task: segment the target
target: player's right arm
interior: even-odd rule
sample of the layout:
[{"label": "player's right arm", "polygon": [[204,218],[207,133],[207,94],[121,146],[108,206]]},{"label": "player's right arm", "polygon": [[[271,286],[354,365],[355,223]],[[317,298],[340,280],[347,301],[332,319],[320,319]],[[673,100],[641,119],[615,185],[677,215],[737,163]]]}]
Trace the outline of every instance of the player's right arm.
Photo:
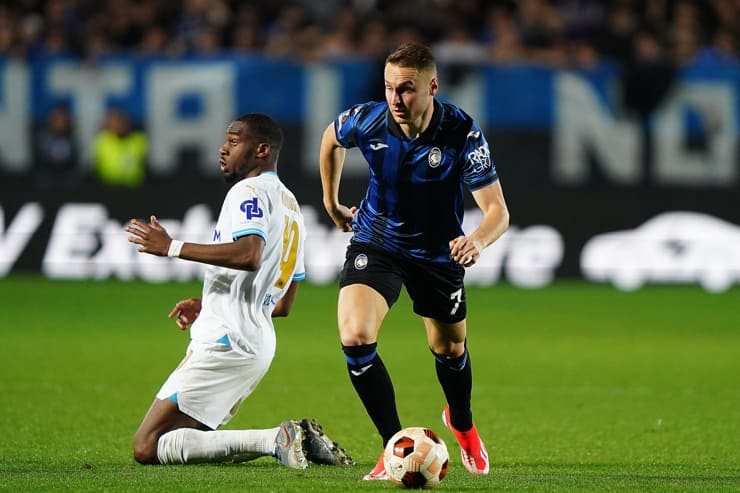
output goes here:
[{"label": "player's right arm", "polygon": [[261,236],[254,234],[242,236],[231,242],[214,244],[205,244],[176,242],[182,245],[178,253],[170,252],[174,242],[162,225],[158,222],[155,216],[151,216],[149,224],[139,219],[132,219],[129,226],[124,229],[130,234],[128,241],[139,245],[138,251],[158,256],[176,256],[183,259],[240,270],[255,271],[260,268],[263,249],[265,242]]},{"label": "player's right arm", "polygon": [[342,170],[346,154],[346,150],[337,140],[334,128],[334,123],[330,123],[326,129],[322,138],[320,152],[320,171],[323,193],[323,201],[325,208],[339,230],[347,232],[352,230],[352,221],[357,207],[349,208],[339,202],[339,187]]}]

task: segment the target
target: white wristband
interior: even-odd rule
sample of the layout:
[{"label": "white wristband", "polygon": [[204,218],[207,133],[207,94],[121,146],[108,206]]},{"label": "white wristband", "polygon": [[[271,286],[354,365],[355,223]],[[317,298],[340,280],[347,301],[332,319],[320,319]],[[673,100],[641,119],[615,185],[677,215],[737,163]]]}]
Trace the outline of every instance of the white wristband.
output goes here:
[{"label": "white wristband", "polygon": [[184,243],[183,241],[176,240],[172,239],[170,244],[167,256],[170,257],[179,257],[182,248]]}]

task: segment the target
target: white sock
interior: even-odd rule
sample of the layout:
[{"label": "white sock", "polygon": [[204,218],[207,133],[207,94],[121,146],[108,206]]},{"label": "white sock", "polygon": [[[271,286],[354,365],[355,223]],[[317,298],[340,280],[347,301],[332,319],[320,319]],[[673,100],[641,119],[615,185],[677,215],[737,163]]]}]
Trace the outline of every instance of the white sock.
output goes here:
[{"label": "white sock", "polygon": [[223,462],[235,460],[241,462],[255,459],[262,456],[274,456],[275,442],[279,429],[277,428],[262,430],[228,430],[202,431],[190,428],[183,428],[167,432],[159,438],[157,446],[157,455],[161,464],[190,464],[208,462]]}]

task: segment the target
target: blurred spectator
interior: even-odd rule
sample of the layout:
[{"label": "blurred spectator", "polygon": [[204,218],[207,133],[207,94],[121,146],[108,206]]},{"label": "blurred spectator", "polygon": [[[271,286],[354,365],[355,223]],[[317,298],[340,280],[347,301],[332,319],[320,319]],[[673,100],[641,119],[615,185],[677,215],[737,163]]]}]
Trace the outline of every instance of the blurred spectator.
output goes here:
[{"label": "blurred spectator", "polygon": [[630,58],[632,51],[632,40],[638,28],[638,21],[637,14],[628,2],[621,2],[613,5],[607,11],[603,26],[595,36],[594,41],[597,50],[601,55],[615,60],[621,63],[625,62]]},{"label": "blurred spectator", "polygon": [[230,46],[233,51],[244,53],[251,53],[258,54],[264,42],[263,37],[262,22],[263,16],[260,8],[257,5],[251,4],[240,4],[234,15],[232,16],[233,22],[230,32]]},{"label": "blurred spectator", "polygon": [[105,115],[103,128],[97,135],[94,143],[93,160],[95,173],[99,180],[107,185],[134,187],[143,183],[146,175],[146,160],[148,149],[148,140],[143,131],[133,129],[129,116],[122,108],[111,107]]},{"label": "blurred spectator", "polygon": [[689,25],[678,25],[673,28],[672,36],[673,56],[675,61],[680,65],[685,65],[693,62],[700,48],[699,34],[696,29]]},{"label": "blurred spectator", "polygon": [[446,82],[453,86],[461,83],[472,69],[486,60],[486,53],[485,48],[474,40],[465,26],[453,22],[449,26],[443,40],[432,46],[440,66],[440,72]]},{"label": "blurred spectator", "polygon": [[136,47],[136,53],[141,56],[153,56],[160,55],[166,52],[167,42],[168,40],[166,32],[160,26],[151,26],[143,33]]},{"label": "blurred spectator", "polygon": [[71,48],[67,34],[62,28],[53,27],[47,30],[42,41],[40,49],[41,53],[47,55],[66,55],[71,53]]},{"label": "blurred spectator", "polygon": [[634,112],[642,118],[647,118],[650,113],[657,108],[667,95],[673,85],[676,74],[676,66],[666,52],[661,41],[655,33],[647,30],[638,31],[634,39],[632,52],[624,67],[623,74],[623,90],[625,107]]},{"label": "blurred spectator", "polygon": [[36,131],[33,148],[35,173],[38,184],[44,187],[72,185],[79,182],[81,177],[78,168],[78,155],[69,108],[65,105],[57,105],[49,113],[45,120]]},{"label": "blurred spectator", "polygon": [[680,0],[675,3],[673,10],[671,31],[674,58],[677,63],[682,64],[693,62],[700,49],[705,34],[701,22],[701,12],[695,3],[690,0]]},{"label": "blurred spectator", "polygon": [[567,65],[565,40],[564,35],[564,22],[559,10],[546,0],[523,0],[518,3],[519,11],[519,20],[522,43],[528,58],[542,64],[552,66],[563,66]]},{"label": "blurred spectator", "polygon": [[266,36],[264,49],[264,53],[269,56],[283,57],[296,56],[305,46],[299,42],[299,33],[308,23],[305,11],[301,5],[297,4],[288,4],[278,11],[276,19],[269,23],[265,32]]},{"label": "blurred spectator", "polygon": [[176,43],[180,44],[185,52],[190,53],[194,52],[205,53],[218,51],[223,45],[223,31],[227,25],[230,8],[223,0],[184,0],[182,9],[176,19],[173,31]]},{"label": "blurred spectator", "polygon": [[386,57],[390,49],[388,45],[388,30],[380,18],[372,18],[363,22],[359,36],[357,46],[357,52],[360,57],[367,59],[382,60],[383,65]]},{"label": "blurred spectator", "polygon": [[501,7],[493,7],[487,12],[485,29],[482,37],[489,42],[488,48],[489,58],[492,62],[502,64],[524,60],[524,49],[519,31],[516,25],[512,14],[508,9]]},{"label": "blurred spectator", "polygon": [[320,58],[327,60],[349,58],[356,55],[355,44],[356,34],[360,32],[360,21],[359,16],[356,10],[350,6],[346,6],[337,10],[332,22],[328,29],[320,48]]},{"label": "blurred spectator", "polygon": [[706,65],[721,65],[737,63],[737,58],[734,56],[737,52],[737,36],[729,29],[723,27],[717,30],[714,36],[712,44],[706,46],[698,53],[697,62]]}]

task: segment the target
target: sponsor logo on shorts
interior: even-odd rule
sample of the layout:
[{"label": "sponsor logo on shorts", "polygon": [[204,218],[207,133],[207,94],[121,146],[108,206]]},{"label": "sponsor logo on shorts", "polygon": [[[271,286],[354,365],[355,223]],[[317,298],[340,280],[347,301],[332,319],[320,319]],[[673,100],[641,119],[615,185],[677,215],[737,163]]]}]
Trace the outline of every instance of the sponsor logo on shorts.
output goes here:
[{"label": "sponsor logo on shorts", "polygon": [[368,263],[368,258],[366,254],[362,254],[357,255],[354,261],[354,266],[357,270],[361,270],[365,269]]}]

